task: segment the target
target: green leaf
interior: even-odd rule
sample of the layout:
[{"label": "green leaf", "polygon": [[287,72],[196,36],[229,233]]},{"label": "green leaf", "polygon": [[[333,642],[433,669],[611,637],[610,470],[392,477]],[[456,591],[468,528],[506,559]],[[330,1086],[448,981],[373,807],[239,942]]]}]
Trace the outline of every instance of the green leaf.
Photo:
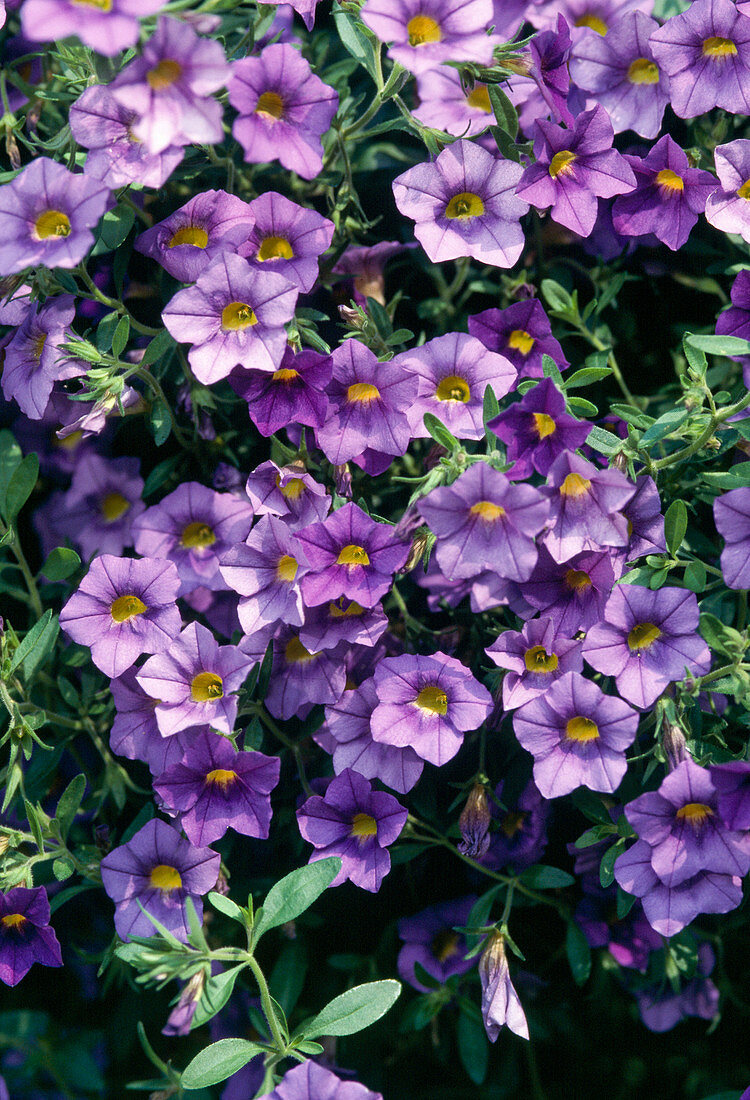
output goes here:
[{"label": "green leaf", "polygon": [[53,613],[49,608],[43,615],[41,619],[28,631],[16,650],[11,661],[9,672],[13,673],[23,660],[31,651],[52,619]]},{"label": "green leaf", "polygon": [[598,415],[598,407],[586,399],[575,396],[573,397],[568,397],[567,402],[569,410],[576,415],[587,417],[594,417]]},{"label": "green leaf", "polygon": [[114,333],[112,341],[112,353],[118,360],[127,345],[130,333],[130,319],[125,315],[120,318]]},{"label": "green leaf", "polygon": [[303,1053],[313,1056],[315,1056],[323,1052],[324,1048],[322,1045],[314,1041],[304,1041],[297,1043],[295,1049]]},{"label": "green leaf", "polygon": [[25,797],[23,800],[25,810],[31,833],[33,834],[34,840],[40,852],[44,852],[44,843],[41,823],[35,808]]},{"label": "green leaf", "polygon": [[111,350],[114,333],[119,322],[119,314],[115,311],[107,314],[102,318],[97,327],[95,341],[98,350],[105,353]]},{"label": "green leaf", "polygon": [[44,664],[52,652],[59,632],[59,624],[57,615],[53,615],[47,622],[30,651],[25,656],[23,662],[23,674],[25,679],[28,683],[33,677],[36,670]]},{"label": "green leaf", "polygon": [[688,519],[686,503],[678,499],[671,503],[665,515],[665,536],[668,548],[674,558],[682,543],[687,530]]},{"label": "green leaf", "polygon": [[23,458],[13,471],[6,488],[3,512],[8,524],[13,523],[16,517],[28,499],[37,482],[39,470],[39,460],[36,453],[31,453]]},{"label": "green leaf", "polygon": [[602,858],[600,865],[600,882],[602,887],[606,889],[614,883],[614,864],[619,855],[624,851],[626,841],[623,837],[609,848]]},{"label": "green leaf", "polygon": [[106,250],[115,250],[125,239],[134,223],[135,213],[131,207],[126,205],[118,205],[112,210],[105,213],[102,219],[99,233],[100,239]]},{"label": "green leaf", "polygon": [[566,951],[572,974],[577,985],[583,985],[588,978],[591,970],[592,961],[591,948],[585,935],[579,926],[572,920],[567,924],[566,943]]},{"label": "green leaf", "polygon": [[168,439],[171,429],[171,421],[170,410],[164,401],[158,398],[153,403],[150,410],[149,419],[150,428],[155,442],[157,446],[161,446]]},{"label": "green leaf", "polygon": [[72,575],[81,564],[81,560],[79,556],[74,550],[63,547],[56,547],[48,555],[39,572],[50,581],[58,581],[63,580]]},{"label": "green leaf", "polygon": [[688,410],[683,407],[677,407],[669,410],[658,418],[644,433],[640,441],[640,447],[647,449],[653,444],[667,437],[677,430],[688,419]]},{"label": "green leaf", "polygon": [[81,773],[72,779],[63,792],[58,802],[55,814],[63,841],[65,840],[83,799],[86,786],[86,780],[85,775]]},{"label": "green leaf", "polygon": [[617,890],[616,913],[618,920],[624,919],[633,907],[637,899],[634,895],[627,894],[618,884]]},{"label": "green leaf", "polygon": [[185,1090],[194,1090],[222,1082],[244,1067],[256,1055],[264,1052],[264,1048],[257,1044],[240,1038],[227,1038],[210,1045],[193,1058],[181,1075],[181,1084]]},{"label": "green leaf", "polygon": [[365,68],[375,80],[376,74],[374,62],[374,51],[379,47],[374,45],[374,38],[361,22],[342,10],[337,8],[334,12],[334,20],[339,38],[347,51]]},{"label": "green leaf", "polygon": [[686,587],[697,594],[702,593],[705,589],[707,581],[707,574],[706,569],[703,563],[697,560],[689,563],[685,570],[683,579]]},{"label": "green leaf", "polygon": [[457,1033],[457,1039],[459,1054],[466,1073],[475,1085],[481,1086],[486,1078],[489,1058],[489,1045],[482,1021],[462,1010],[458,1016]]},{"label": "green leaf", "polygon": [[428,411],[423,418],[425,427],[432,438],[439,444],[449,451],[453,451],[460,448],[459,442],[439,419]]},{"label": "green leaf", "polygon": [[244,910],[227,896],[219,893],[215,891],[211,891],[208,895],[208,899],[210,903],[215,909],[231,919],[236,921],[244,926],[247,926],[247,915]]},{"label": "green leaf", "polygon": [[612,372],[611,367],[584,367],[566,378],[565,383],[566,390],[590,385],[609,376]]},{"label": "green leaf", "polygon": [[233,991],[235,983],[245,965],[239,965],[230,970],[209,977],[205,984],[191,1024],[191,1031],[207,1022],[212,1018],[225,1006]]},{"label": "green leaf", "polygon": [[391,1008],[401,993],[401,983],[391,978],[354,987],[335,998],[302,1027],[301,1031],[305,1038],[315,1038],[319,1036],[341,1036],[353,1034],[362,1030],[378,1020]]},{"label": "green leaf", "polygon": [[257,915],[253,931],[253,939],[254,945],[265,932],[294,919],[307,909],[328,887],[341,869],[341,859],[337,857],[327,857],[291,872],[272,887]]},{"label": "green leaf", "polygon": [[537,889],[549,889],[560,888],[572,885],[575,881],[574,876],[558,868],[541,864],[538,864],[528,868],[520,875],[519,880],[529,887]]},{"label": "green leaf", "polygon": [[139,365],[143,367],[149,366],[160,358],[169,350],[175,346],[175,341],[168,331],[165,329],[153,338],[147,346]]},{"label": "green leaf", "polygon": [[5,513],[5,496],[8,484],[13,473],[23,458],[21,449],[15,438],[9,430],[4,429],[0,431],[0,515]]},{"label": "green leaf", "polygon": [[594,426],[589,433],[586,441],[589,446],[603,454],[608,455],[613,455],[619,453],[623,446],[623,440],[607,430]]},{"label": "green leaf", "polygon": [[750,356],[750,341],[727,335],[707,335],[685,334],[684,341],[694,347],[708,354],[728,356]]},{"label": "green leaf", "polygon": [[609,278],[605,286],[603,291],[596,304],[596,312],[600,313],[611,303],[622,288],[628,277],[626,273],[620,273]]},{"label": "green leaf", "polygon": [[736,488],[750,486],[750,462],[743,462],[735,465],[726,471],[715,471],[703,473],[702,478],[710,487],[719,489],[730,490]]},{"label": "green leaf", "polygon": [[551,279],[544,279],[541,283],[541,292],[547,304],[552,311],[567,314],[574,315],[577,311],[573,300],[569,292],[557,282]]},{"label": "green leaf", "polygon": [[74,873],[75,869],[74,865],[70,859],[64,858],[58,858],[54,860],[52,865],[53,873],[58,881],[63,881],[69,878]]},{"label": "green leaf", "polygon": [[487,87],[490,102],[499,128],[515,141],[519,127],[519,123],[517,111],[509,98],[496,83],[489,83]]}]

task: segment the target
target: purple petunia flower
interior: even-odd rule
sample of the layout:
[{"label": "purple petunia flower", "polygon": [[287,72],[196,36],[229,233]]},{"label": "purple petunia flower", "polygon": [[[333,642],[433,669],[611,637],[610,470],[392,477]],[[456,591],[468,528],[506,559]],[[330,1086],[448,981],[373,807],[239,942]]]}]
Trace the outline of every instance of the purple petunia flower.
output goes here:
[{"label": "purple petunia flower", "polygon": [[490,869],[500,869],[510,865],[516,872],[539,861],[547,845],[546,827],[551,811],[551,803],[542,797],[534,782],[530,780],[515,802],[500,810],[496,803],[502,803],[504,783],[500,782],[495,791],[495,803],[491,808],[500,828],[491,834],[489,850],[481,862]]},{"label": "purple petunia flower", "polygon": [[650,35],[658,29],[658,23],[642,12],[637,10],[623,15],[604,36],[590,34],[581,36],[575,44],[570,63],[571,77],[580,88],[594,95],[597,101],[607,110],[616,134],[629,129],[646,138],[655,138],[659,132],[665,108],[669,100],[669,82],[655,61],[649,42]]},{"label": "purple petunia flower", "polygon": [[318,277],[318,257],[330,247],[335,224],[313,210],[300,206],[276,191],[267,191],[252,201],[249,206],[255,224],[237,251],[254,266],[259,265],[285,276],[304,293],[311,291]]},{"label": "purple petunia flower", "polygon": [[164,739],[159,731],[155,716],[155,708],[158,702],[147,694],[136,679],[137,669],[128,669],[121,677],[111,680],[110,689],[116,711],[110,732],[110,746],[113,752],[129,759],[145,761],[154,776],[159,775],[172,765],[181,761],[198,735],[199,729],[184,731]]},{"label": "purple petunia flower", "polygon": [[87,365],[70,357],[63,349],[63,345],[73,334],[69,327],[75,315],[75,302],[71,294],[50,298],[40,307],[36,304],[31,306],[5,346],[4,362],[0,384],[7,400],[15,399],[21,411],[32,420],[43,419],[56,382],[84,374]]},{"label": "purple petunia flower", "polygon": [[371,608],[364,608],[356,602],[340,596],[337,600],[305,609],[305,620],[299,631],[301,643],[311,651],[336,648],[342,641],[352,646],[374,647],[388,626],[388,619],[379,604]]},{"label": "purple petunia flower", "polygon": [[144,143],[150,155],[162,153],[171,146],[183,146],[192,143],[209,144],[223,141],[222,107],[211,95],[227,84],[230,72],[221,43],[202,38],[184,21],[162,16],[153,35],[144,46],[141,54],[126,65],[108,87],[118,102],[139,117],[132,127],[133,136]]},{"label": "purple petunia flower", "polygon": [[533,619],[524,626],[522,632],[506,630],[484,651],[499,668],[510,670],[503,677],[503,710],[509,711],[545,693],[548,687],[568,671],[582,672],[583,666],[581,643],[559,635],[552,618]]},{"label": "purple petunia flower", "polygon": [[652,0],[535,0],[527,9],[527,17],[534,27],[543,28],[555,23],[561,13],[573,29],[574,42],[593,36],[589,32],[593,31],[598,36],[605,37],[620,16],[634,9],[649,10],[653,7]]},{"label": "purple petunia flower", "polygon": [[269,514],[281,517],[290,530],[298,530],[325,518],[329,510],[331,499],[323,487],[300,465],[279,467],[270,460],[256,467],[247,480],[246,491],[251,504],[257,515]]},{"label": "purple petunia flower", "polygon": [[30,888],[17,886],[0,895],[0,981],[9,986],[16,986],[35,963],[46,966],[57,967],[63,965],[60,946],[54,931],[49,925],[50,915],[50,905],[44,887]]},{"label": "purple petunia flower", "polygon": [[497,158],[481,146],[466,140],[459,140],[443,150],[434,161],[416,165],[393,180],[394,201],[401,212],[416,222],[414,233],[431,260],[437,262],[469,256],[481,262],[504,268],[512,267],[521,255],[525,241],[519,220],[528,210],[528,203],[514,192],[523,172],[517,163]]},{"label": "purple petunia flower", "polygon": [[743,761],[730,761],[723,764],[713,765],[709,769],[712,783],[718,793],[717,804],[718,813],[725,826],[733,830],[750,830],[750,763]]},{"label": "purple petunia flower", "polygon": [[440,766],[456,755],[462,745],[464,732],[479,728],[489,715],[493,707],[492,696],[461,662],[439,651],[432,655],[406,655],[386,658],[377,665],[374,677],[378,703],[371,716],[371,733],[376,741],[401,747],[411,746],[422,759]]},{"label": "purple petunia flower", "polygon": [[493,45],[496,40],[485,33],[493,20],[493,7],[490,0],[387,0],[367,0],[361,12],[361,17],[367,27],[383,41],[393,43],[387,55],[411,72],[417,74],[438,66],[446,61],[471,61],[484,65],[491,64]]},{"label": "purple petunia flower", "polygon": [[485,569],[493,570],[502,577],[517,581],[528,580],[538,559],[534,538],[541,530],[548,517],[548,504],[540,492],[531,485],[513,485],[506,477],[483,462],[476,462],[449,486],[434,489],[418,503],[419,512],[437,537],[436,558],[443,573],[450,579],[474,576]]},{"label": "purple petunia flower", "polygon": [[563,562],[575,555],[586,551],[597,552],[608,546],[619,547],[628,545],[627,521],[621,514],[621,510],[635,493],[635,486],[619,471],[613,468],[601,470],[574,453],[565,452],[556,459],[549,471],[546,491],[550,504],[550,529],[544,539],[545,546],[556,561]]},{"label": "purple petunia flower", "polygon": [[750,19],[739,12],[736,5],[729,0],[695,0],[686,11],[667,20],[665,25],[651,35],[650,44],[656,63],[669,76],[671,106],[680,118],[692,118],[719,106],[730,112],[750,113]]},{"label": "purple petunia flower", "polygon": [[550,322],[540,301],[534,297],[514,304],[503,310],[490,309],[468,317],[469,332],[476,337],[488,348],[505,356],[516,368],[520,378],[543,378],[543,356],[547,354],[554,359],[560,370],[566,369],[569,364],[558,341],[553,337]]},{"label": "purple petunia flower", "polygon": [[137,674],[138,682],[150,696],[158,701],[155,707],[155,716],[161,736],[166,737],[193,726],[208,725],[228,735],[232,732],[238,705],[235,694],[245,680],[252,661],[236,646],[219,646],[211,632],[200,624],[194,622],[186,626],[165,652],[149,658]]},{"label": "purple petunia flower", "polygon": [[115,927],[120,938],[126,941],[132,936],[150,937],[156,934],[155,927],[141,907],[151,914],[181,941],[186,942],[189,930],[185,905],[187,897],[191,898],[200,921],[202,914],[202,895],[208,893],[217,883],[221,856],[208,848],[194,847],[172,827],[159,819],[151,819],[126,843],[105,856],[101,863],[102,881],[106,892],[115,904]]},{"label": "purple petunia flower", "polygon": [[346,667],[340,649],[311,652],[302,644],[297,630],[288,627],[280,630],[273,640],[273,656],[269,686],[264,702],[272,715],[285,720],[295,716],[305,718],[316,704],[335,704],[344,692],[346,681]]},{"label": "purple petunia flower", "polygon": [[219,572],[219,560],[224,552],[248,535],[253,519],[253,507],[248,501],[231,493],[218,493],[197,482],[186,482],[135,519],[133,526],[136,553],[144,555],[169,558],[176,563],[182,583],[180,596],[200,586],[222,590],[226,585]]},{"label": "purple petunia flower", "polygon": [[717,145],[714,151],[716,168],[720,186],[707,197],[705,213],[707,221],[718,229],[728,233],[738,233],[746,242],[750,240],[750,139],[737,139],[724,145]]},{"label": "purple petunia flower", "polygon": [[709,1020],[718,1015],[720,996],[718,988],[708,977],[714,966],[714,953],[709,943],[702,943],[698,948],[698,960],[695,975],[676,993],[670,986],[666,990],[661,983],[636,993],[640,1016],[646,1027],[653,1032],[661,1033],[669,1030],[686,1017],[696,1017]]},{"label": "purple petunia flower", "polygon": [[258,57],[246,57],[234,62],[229,87],[229,101],[239,114],[233,125],[233,135],[243,148],[246,162],[265,164],[278,159],[284,167],[309,180],[315,178],[322,169],[322,135],[329,129],[338,106],[338,94],[314,75],[307,61],[290,45],[280,43],[266,47]]},{"label": "purple petunia flower", "polygon": [[271,371],[279,369],[287,343],[285,324],[292,318],[298,295],[298,288],[281,275],[253,268],[238,255],[222,252],[197,280],[194,286],[177,292],[161,314],[166,329],[179,341],[192,344],[188,357],[192,370],[200,382],[210,384],[228,376],[236,365]]},{"label": "purple petunia flower", "polygon": [[329,783],[324,796],[312,795],[296,813],[301,835],[317,850],[311,855],[309,863],[331,856],[339,856],[342,861],[342,869],[330,885],[335,886],[349,879],[356,885],[371,892],[377,892],[390,867],[390,856],[386,847],[396,840],[406,821],[409,812],[390,794],[373,790],[370,783],[355,771],[346,769]]},{"label": "purple petunia flower", "polygon": [[240,834],[264,839],[268,837],[272,813],[270,793],[279,781],[280,759],[257,752],[238,752],[227,739],[210,732],[200,734],[182,761],[170,767],[154,780],[154,789],[169,810],[178,812],[181,826],[192,843],[198,845],[210,844],[219,839],[231,828]]},{"label": "purple petunia flower", "polygon": [[713,506],[716,528],[726,543],[720,558],[721,569],[726,584],[731,588],[742,589],[750,587],[750,487],[741,487],[729,491],[716,498]]},{"label": "purple petunia flower", "polygon": [[625,751],[635,740],[639,717],[636,711],[621,699],[605,695],[597,685],[575,672],[568,672],[541,696],[525,704],[513,715],[513,726],[518,742],[534,756],[534,782],[545,798],[559,797],[581,786],[613,794],[628,769]]},{"label": "purple petunia flower", "polygon": [[86,89],[70,107],[69,124],[75,141],[88,151],[85,166],[86,175],[100,180],[109,187],[116,188],[137,182],[147,187],[160,188],[183,159],[185,150],[177,145],[169,145],[157,154],[150,153],[142,142],[134,136],[132,127],[138,122],[139,115],[120,104],[105,86],[97,85]]},{"label": "purple petunia flower", "polygon": [[73,640],[90,648],[93,663],[110,677],[120,676],[143,653],[159,653],[168,647],[181,628],[181,617],[175,603],[179,587],[179,579],[174,563],[161,559],[148,558],[130,559],[106,554],[95,558],[77,590],[64,606],[60,614],[60,625]]},{"label": "purple petunia flower", "polygon": [[330,515],[324,522],[312,524],[296,534],[309,563],[310,571],[301,580],[302,597],[306,605],[315,606],[342,596],[367,608],[375,606],[390,589],[394,573],[404,565],[410,546],[394,537],[393,528],[372,519],[355,504],[348,503]]},{"label": "purple petunia flower", "polygon": [[465,926],[477,897],[472,895],[427,907],[411,917],[401,918],[398,922],[398,934],[403,943],[398,955],[397,966],[400,977],[414,988],[427,994],[431,990],[416,978],[415,963],[419,964],[429,975],[442,985],[452,976],[466,973],[475,965],[475,957],[465,958],[468,948],[465,936],[454,930],[454,926]]},{"label": "purple petunia flower", "polygon": [[633,193],[616,198],[611,215],[615,231],[624,236],[645,236],[652,234],[674,251],[682,247],[705,207],[707,198],[717,185],[712,174],[689,166],[688,155],[666,134],[653,146],[644,159],[633,156],[626,157],[636,176],[637,188]]},{"label": "purple petunia flower", "polygon": [[80,549],[87,560],[98,554],[122,555],[122,550],[133,545],[132,523],[146,508],[140,498],[144,483],[139,474],[140,463],[138,459],[129,457],[106,459],[95,453],[83,454],[75,469],[70,488],[63,498],[64,519],[63,526],[72,542]]},{"label": "purple petunia flower", "polygon": [[515,989],[510,980],[509,971],[504,944],[504,936],[497,932],[492,932],[479,961],[479,972],[482,989],[482,1015],[487,1035],[491,1042],[495,1042],[502,1027],[507,1026],[516,1034],[528,1040],[529,1032],[525,1014]]},{"label": "purple petunia flower", "polygon": [[[295,1066],[286,1073],[281,1081],[269,1096],[269,1100],[383,1100],[382,1094],[371,1091],[357,1082],[349,1080],[343,1081],[328,1069],[308,1059],[304,1064]],[[296,0],[296,7],[301,7],[301,0]]]},{"label": "purple petunia flower", "polygon": [[664,518],[658,490],[654,481],[650,476],[642,474],[636,478],[636,489],[633,496],[621,510],[627,521],[630,532],[630,542],[625,552],[626,560],[631,561],[650,553],[663,553],[667,551],[664,529]]},{"label": "purple petunia flower", "polygon": [[604,620],[591,628],[584,643],[583,654],[589,664],[598,671],[615,677],[618,692],[634,706],[644,709],[650,706],[670,683],[684,679],[688,672],[699,675],[707,672],[711,662],[710,650],[698,633],[699,611],[696,596],[686,589],[666,587],[656,590],[634,585],[622,585],[614,589],[604,609]]},{"label": "purple petunia flower", "polygon": [[139,19],[154,14],[162,5],[160,0],[83,0],[25,0],[21,8],[22,33],[31,41],[51,42],[75,35],[89,48],[110,58],[137,43],[140,29]]},{"label": "purple petunia flower", "polygon": [[631,191],[636,187],[636,179],[627,161],[612,148],[614,133],[609,116],[602,106],[598,105],[576,117],[574,128],[569,130],[543,120],[537,120],[534,147],[536,162],[525,169],[516,190],[519,196],[540,209],[551,208],[550,214],[553,220],[585,238],[590,234],[596,221],[598,208],[597,197],[608,198]]},{"label": "purple petunia flower", "polygon": [[264,515],[258,522],[243,543],[237,543],[223,554],[220,561],[220,572],[229,587],[243,596],[238,605],[239,620],[245,633],[249,635],[261,627],[280,622],[299,627],[303,622],[304,614],[299,584],[301,578],[307,571],[307,559],[299,542],[290,532],[281,519],[271,515]]},{"label": "purple petunia flower", "polygon": [[232,372],[229,381],[236,393],[247,401],[249,416],[261,434],[267,437],[292,424],[301,424],[316,428],[323,426],[328,408],[328,399],[324,391],[331,378],[332,365],[330,357],[308,349],[296,352],[288,344],[278,370],[271,374],[266,371],[239,369]]},{"label": "purple petunia flower", "polygon": [[63,165],[45,157],[38,157],[21,170],[11,182],[0,187],[0,268],[6,276],[40,264],[50,267],[73,268],[82,260],[94,243],[92,230],[110,203],[109,189],[99,181],[81,173],[71,173]]},{"label": "purple petunia flower", "polygon": [[[542,612],[554,622],[557,632],[568,636],[591,627],[601,619],[606,602],[622,570],[612,552],[586,553],[576,555],[564,562],[555,562],[543,545],[539,551],[539,557],[531,577],[520,586],[523,598],[530,607]],[[527,619],[533,612],[525,613],[518,612]]]},{"label": "purple petunia flower", "polygon": [[[731,306],[718,315],[716,326],[716,335],[733,335],[746,340],[750,335],[750,270],[740,270],[735,278],[730,292]],[[731,356],[742,364],[744,382],[747,387],[750,382],[750,357],[744,356]]]},{"label": "purple petunia flower", "polygon": [[477,82],[468,93],[462,86],[459,74],[456,70],[446,67],[430,69],[417,76],[417,90],[419,105],[411,114],[425,126],[442,130],[455,136],[469,138],[475,136],[485,130],[494,121],[486,83]]},{"label": "purple petunia flower", "polygon": [[565,398],[551,379],[545,378],[524,395],[520,402],[509,407],[488,423],[488,428],[507,444],[507,461],[514,464],[506,473],[514,480],[522,480],[531,476],[533,469],[545,477],[555,460],[564,450],[574,451],[584,443],[592,426],[567,414]]},{"label": "purple petunia flower", "polygon": [[225,251],[236,252],[239,245],[252,229],[254,219],[249,205],[235,196],[220,190],[210,190],[194,195],[187,203],[164,220],[149,228],[136,239],[134,249],[152,258],[177,279],[183,282],[193,282]]},{"label": "purple petunia flower", "polygon": [[418,391],[407,412],[412,438],[429,438],[429,433],[424,424],[424,413],[431,413],[444,423],[457,438],[478,440],[484,437],[483,398],[488,385],[499,400],[512,389],[518,373],[508,359],[487,349],[474,337],[461,333],[449,333],[429,341],[417,348],[399,354],[391,361],[417,377]]}]

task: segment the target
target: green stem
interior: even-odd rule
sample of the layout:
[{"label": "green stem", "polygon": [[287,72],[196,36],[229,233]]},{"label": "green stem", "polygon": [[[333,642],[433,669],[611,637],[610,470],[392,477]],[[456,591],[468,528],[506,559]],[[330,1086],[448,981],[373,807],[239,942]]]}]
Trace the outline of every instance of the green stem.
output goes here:
[{"label": "green stem", "polygon": [[247,960],[258,985],[260,993],[261,1005],[278,1052],[283,1055],[287,1049],[287,1042],[281,1031],[271,999],[269,988],[262,970],[254,956],[248,955]]},{"label": "green stem", "polygon": [[718,425],[750,406],[750,391],[742,399],[711,416],[708,425],[695,441],[678,451],[661,459],[652,462],[652,468],[657,471],[661,470],[671,465],[684,461],[701,450],[713,435]]},{"label": "green stem", "polygon": [[128,316],[131,325],[135,330],[143,335],[154,336],[159,335],[162,330],[150,327],[139,322],[121,302],[106,295],[100,290],[84,267],[80,265],[75,272],[87,288],[93,298],[122,316]]},{"label": "green stem", "polygon": [[627,385],[612,348],[601,340],[581,322],[575,325],[576,330],[595,350],[608,352],[608,364],[617,383],[627,402],[636,408],[640,407],[639,402],[634,398]]},{"label": "green stem", "polygon": [[299,745],[285,734],[268,714],[261,703],[256,703],[252,706],[259,719],[276,738],[291,751],[295,759],[299,777],[305,793],[309,796],[314,793],[307,779]]},{"label": "green stem", "polygon": [[[38,619],[43,615],[43,607],[35,580],[18,539],[17,533],[14,529],[11,539],[8,544],[16,560],[25,581],[29,595],[29,602]],[[4,523],[0,520],[0,538],[5,536],[8,530]]]},{"label": "green stem", "polygon": [[180,428],[175,416],[173,409],[167,399],[161,386],[157,379],[146,368],[137,368],[133,373],[148,385],[158,400],[160,400],[167,409],[169,413],[173,432],[177,441],[182,448],[186,450],[191,450],[191,445]]}]

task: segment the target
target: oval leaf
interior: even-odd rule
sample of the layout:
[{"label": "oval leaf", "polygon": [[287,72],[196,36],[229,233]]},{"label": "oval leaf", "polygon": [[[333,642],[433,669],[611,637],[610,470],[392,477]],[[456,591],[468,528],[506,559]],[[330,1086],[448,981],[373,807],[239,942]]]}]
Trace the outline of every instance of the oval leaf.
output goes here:
[{"label": "oval leaf", "polygon": [[520,880],[523,884],[536,889],[551,889],[565,887],[574,883],[574,877],[568,873],[556,867],[539,864],[529,868],[522,873]]},{"label": "oval leaf", "polygon": [[329,857],[291,872],[271,888],[257,917],[254,928],[254,943],[268,930],[293,920],[308,908],[327,888],[339,872],[341,867],[341,859],[337,857]]},{"label": "oval leaf", "polygon": [[668,548],[671,554],[675,556],[682,543],[687,530],[688,521],[687,508],[684,501],[678,499],[672,502],[665,515],[665,535]]},{"label": "oval leaf", "polygon": [[362,1030],[378,1020],[393,1006],[401,991],[401,983],[395,980],[387,979],[354,987],[335,998],[301,1029],[305,1038],[314,1038],[322,1035],[341,1036],[353,1034]]},{"label": "oval leaf", "polygon": [[182,1073],[181,1082],[184,1089],[191,1090],[207,1087],[225,1080],[244,1067],[256,1055],[264,1052],[264,1048],[255,1043],[239,1038],[227,1038],[212,1044],[195,1056]]},{"label": "oval leaf", "polygon": [[73,549],[62,547],[56,547],[48,555],[40,571],[48,580],[53,581],[63,580],[72,575],[81,563],[79,555]]}]

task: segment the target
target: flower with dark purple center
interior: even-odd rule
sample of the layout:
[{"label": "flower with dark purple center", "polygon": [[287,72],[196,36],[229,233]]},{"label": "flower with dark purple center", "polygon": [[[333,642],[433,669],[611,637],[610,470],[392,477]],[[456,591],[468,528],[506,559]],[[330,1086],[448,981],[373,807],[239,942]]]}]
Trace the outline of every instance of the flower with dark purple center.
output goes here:
[{"label": "flower with dark purple center", "polygon": [[442,985],[452,976],[466,973],[475,965],[475,957],[466,959],[468,946],[464,935],[454,930],[454,926],[465,926],[476,899],[474,894],[428,907],[412,916],[401,918],[398,922],[398,934],[403,943],[398,955],[397,966],[400,977],[416,989],[424,993],[431,992],[415,975],[416,962],[433,978]]},{"label": "flower with dark purple center", "polygon": [[[578,554],[563,562],[555,562],[544,546],[539,549],[539,557],[531,577],[520,586],[523,598],[530,607],[536,609],[552,620],[558,633],[571,636],[580,630],[587,630],[600,620],[607,600],[621,571],[620,565],[611,551]],[[522,614],[527,619],[533,612]]]},{"label": "flower with dark purple center", "polygon": [[521,632],[506,629],[485,651],[497,667],[508,670],[503,679],[503,709],[509,711],[536,697],[545,693],[548,687],[568,671],[582,672],[583,666],[581,643],[560,635],[552,618],[536,618],[525,624]]},{"label": "flower with dark purple center", "polygon": [[249,416],[261,434],[267,437],[293,424],[302,424],[319,429],[324,423],[328,406],[328,399],[324,391],[330,381],[332,367],[330,358],[308,348],[295,353],[291,346],[286,347],[279,369],[271,373],[254,369],[235,369],[228,379],[232,387],[247,403]]},{"label": "flower with dark purple center", "polygon": [[591,424],[577,420],[566,412],[565,398],[551,379],[545,378],[525,394],[519,403],[511,405],[488,423],[488,428],[506,443],[506,459],[514,464],[507,474],[515,480],[525,480],[535,470],[545,477],[557,457],[565,450],[573,451],[582,446],[591,430]]}]

